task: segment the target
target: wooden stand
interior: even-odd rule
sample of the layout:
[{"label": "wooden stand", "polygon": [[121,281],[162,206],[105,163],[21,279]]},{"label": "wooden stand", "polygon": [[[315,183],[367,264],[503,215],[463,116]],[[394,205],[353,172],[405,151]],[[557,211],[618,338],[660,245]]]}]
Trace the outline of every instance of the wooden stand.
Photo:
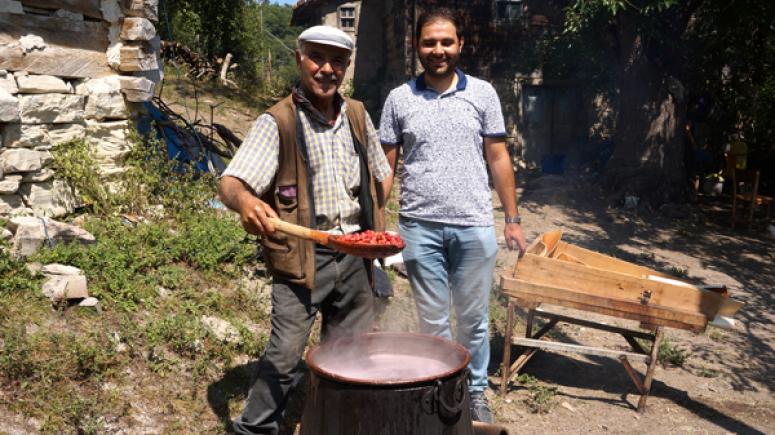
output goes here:
[{"label": "wooden stand", "polygon": [[[537,303],[524,301],[514,298],[509,298],[502,369],[501,394],[505,396],[509,382],[540,349],[613,357],[618,358],[641,396],[637,408],[640,413],[645,412],[646,403],[650,390],[657,361],[657,354],[662,337],[662,327],[656,327],[654,333],[641,332],[547,312],[539,309]],[[540,338],[552,329],[559,321],[622,335],[632,348],[634,352],[612,350],[603,348],[540,340]],[[515,310],[519,306],[527,310],[525,338],[513,339]],[[643,362],[648,365],[645,377],[642,381],[630,364],[630,360]],[[514,344],[527,348],[511,365],[511,347]],[[533,326],[536,316],[549,320],[540,330],[533,334]],[[652,342],[651,350],[647,353],[635,338],[643,339]]]},{"label": "wooden stand", "polygon": [[[733,316],[743,303],[731,299],[723,286],[698,287],[645,267],[633,264],[561,241],[561,231],[550,231],[539,236],[528,248],[511,273],[501,275],[500,289],[509,299],[501,391],[505,395],[510,378],[518,372],[539,349],[607,356],[619,359],[641,396],[637,410],[643,413],[653,378],[663,326],[687,330],[698,333],[704,331],[709,321],[718,315]],[[538,340],[561,321],[622,335],[635,352],[619,351],[602,348]],[[648,329],[654,333],[626,329],[546,312],[538,309],[541,304],[553,305],[640,322],[641,328]],[[514,310],[518,305],[527,311],[525,338],[513,340]],[[630,360],[643,362],[648,366],[643,382],[630,365]],[[528,348],[514,363],[510,364],[512,343]],[[535,317],[543,317],[549,321],[537,333],[532,332]],[[651,350],[645,351],[636,338],[652,342]]]}]

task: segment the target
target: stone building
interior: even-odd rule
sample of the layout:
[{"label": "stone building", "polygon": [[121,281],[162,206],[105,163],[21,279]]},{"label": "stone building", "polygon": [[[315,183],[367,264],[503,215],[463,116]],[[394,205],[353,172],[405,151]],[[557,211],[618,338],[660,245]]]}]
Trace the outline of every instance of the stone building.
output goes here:
[{"label": "stone building", "polygon": [[72,212],[77,204],[68,187],[56,178],[51,166],[53,148],[72,139],[85,138],[93,147],[101,174],[107,178],[121,170],[122,159],[130,149],[127,138],[133,118],[141,103],[152,99],[154,87],[161,75],[158,56],[159,42],[153,22],[157,21],[157,0],[0,0],[0,216],[29,215],[56,217]]},{"label": "stone building", "polygon": [[[579,162],[592,152],[589,148],[590,141],[605,138],[612,121],[610,102],[584,90],[583,86],[573,80],[552,78],[538,67],[535,55],[537,44],[549,30],[559,30],[564,20],[562,12],[567,0],[361,0],[355,20],[357,52],[353,60],[352,80],[355,97],[364,101],[372,116],[377,120],[382,105],[390,89],[419,74],[421,69],[412,40],[416,20],[424,9],[434,6],[445,6],[460,12],[463,22],[464,48],[460,67],[467,73],[490,81],[496,88],[501,99],[512,151],[529,165],[538,165],[548,156],[562,155],[572,162]],[[294,9],[294,23],[305,26],[325,22],[346,2],[330,0],[308,0],[298,2]]]}]

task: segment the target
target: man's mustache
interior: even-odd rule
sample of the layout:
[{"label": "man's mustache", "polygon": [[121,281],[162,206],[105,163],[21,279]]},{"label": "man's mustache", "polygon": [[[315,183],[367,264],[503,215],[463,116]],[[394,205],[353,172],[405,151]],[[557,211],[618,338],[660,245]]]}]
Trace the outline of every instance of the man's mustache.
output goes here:
[{"label": "man's mustache", "polygon": [[336,75],[332,73],[331,75],[323,73],[318,73],[314,75],[314,79],[319,80],[323,80],[327,79],[335,83],[338,81]]}]

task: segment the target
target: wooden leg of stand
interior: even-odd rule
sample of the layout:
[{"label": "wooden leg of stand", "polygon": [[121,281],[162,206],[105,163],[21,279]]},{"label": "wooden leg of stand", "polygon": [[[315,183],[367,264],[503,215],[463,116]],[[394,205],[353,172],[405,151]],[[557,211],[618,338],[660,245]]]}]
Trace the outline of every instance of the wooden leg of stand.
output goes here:
[{"label": "wooden leg of stand", "polygon": [[658,362],[658,352],[663,334],[662,328],[657,328],[655,332],[655,337],[653,346],[650,353],[650,360],[644,381],[643,382],[643,391],[638,404],[638,412],[642,413],[645,412],[646,403],[650,390],[656,366]]},{"label": "wooden leg of stand", "polygon": [[510,358],[512,343],[512,337],[514,326],[515,305],[510,299],[508,305],[507,322],[506,329],[504,333],[504,340],[503,357],[501,387],[501,395],[505,395],[507,392],[508,384],[510,377],[510,369],[511,363]]},{"label": "wooden leg of stand", "polygon": [[532,328],[534,320],[535,315],[534,314],[534,309],[530,308],[528,311],[526,319],[526,328],[525,337],[528,338],[532,338]]}]

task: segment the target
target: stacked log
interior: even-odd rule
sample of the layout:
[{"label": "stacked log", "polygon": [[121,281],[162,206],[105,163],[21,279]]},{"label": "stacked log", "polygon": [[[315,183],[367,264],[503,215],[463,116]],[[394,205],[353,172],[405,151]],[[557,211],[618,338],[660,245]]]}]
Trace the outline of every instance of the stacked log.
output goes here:
[{"label": "stacked log", "polygon": [[128,134],[141,103],[153,97],[155,84],[161,79],[159,55],[160,43],[154,24],[158,17],[158,0],[0,0],[0,216],[29,215],[56,217],[72,212],[76,204],[70,189],[54,176],[51,151],[58,145],[73,139],[85,138],[93,147],[101,173],[107,177],[121,171],[122,158],[129,152]]}]

